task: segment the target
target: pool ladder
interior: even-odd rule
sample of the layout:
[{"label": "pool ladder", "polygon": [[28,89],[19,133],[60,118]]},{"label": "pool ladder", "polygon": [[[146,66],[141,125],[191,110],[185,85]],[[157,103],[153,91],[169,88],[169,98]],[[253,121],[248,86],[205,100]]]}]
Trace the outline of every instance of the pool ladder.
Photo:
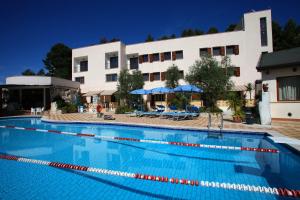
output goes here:
[{"label": "pool ladder", "polygon": [[223,118],[223,114],[221,114],[220,119],[220,124],[218,126],[220,130],[219,134],[213,133],[210,132],[211,124],[211,119],[212,121],[211,114],[212,113],[208,113],[208,126],[207,124],[208,131],[208,135],[214,135],[216,137],[222,137],[222,131],[224,127]]}]

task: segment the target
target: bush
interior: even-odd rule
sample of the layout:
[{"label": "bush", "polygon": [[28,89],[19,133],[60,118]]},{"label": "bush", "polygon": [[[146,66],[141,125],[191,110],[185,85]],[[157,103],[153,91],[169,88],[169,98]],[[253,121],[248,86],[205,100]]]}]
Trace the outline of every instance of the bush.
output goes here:
[{"label": "bush", "polygon": [[65,113],[73,113],[77,112],[77,106],[74,104],[69,103],[65,103],[65,106],[61,108],[62,112]]},{"label": "bush", "polygon": [[56,102],[58,110],[59,109],[63,109],[63,107],[67,106],[67,104],[64,100],[63,98],[62,100],[62,97],[58,95],[59,96],[57,96],[53,98],[53,102]]},{"label": "bush", "polygon": [[118,106],[116,109],[115,114],[125,114],[127,112],[132,112],[133,111],[130,107],[126,106]]}]

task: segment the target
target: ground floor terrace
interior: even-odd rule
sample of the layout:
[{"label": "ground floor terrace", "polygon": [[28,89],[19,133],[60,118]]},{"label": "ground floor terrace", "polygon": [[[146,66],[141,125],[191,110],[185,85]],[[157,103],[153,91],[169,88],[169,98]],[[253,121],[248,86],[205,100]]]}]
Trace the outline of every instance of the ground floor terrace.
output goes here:
[{"label": "ground floor terrace", "polygon": [[[202,113],[198,118],[191,120],[186,120],[176,121],[167,119],[144,117],[131,117],[130,115],[122,114],[115,114],[111,112],[107,112],[104,114],[110,114],[116,119],[112,121],[106,121],[101,118],[97,118],[96,114],[81,113],[63,114],[57,114],[55,115],[47,113],[43,116],[44,119],[49,120],[55,121],[80,122],[94,122],[117,123],[122,123],[138,125],[166,126],[170,127],[181,128],[198,128],[207,129],[208,121],[208,113]],[[225,117],[224,122],[224,129],[228,129],[244,131],[256,131],[277,132],[283,135],[293,138],[300,139],[300,122],[273,121],[271,126],[265,126],[257,124],[249,125],[241,123],[233,123],[230,119]],[[221,122],[220,120],[220,116],[212,115],[212,129],[217,129],[218,131]]]}]

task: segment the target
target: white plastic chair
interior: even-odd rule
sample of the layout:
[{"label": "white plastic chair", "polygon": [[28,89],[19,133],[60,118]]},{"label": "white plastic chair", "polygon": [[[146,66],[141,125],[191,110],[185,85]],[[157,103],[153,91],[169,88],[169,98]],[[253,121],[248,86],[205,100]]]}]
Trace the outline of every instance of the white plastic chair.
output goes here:
[{"label": "white plastic chair", "polygon": [[31,108],[31,115],[36,115],[36,109],[35,108]]},{"label": "white plastic chair", "polygon": [[38,107],[36,109],[36,114],[41,114],[42,112],[42,108]]}]

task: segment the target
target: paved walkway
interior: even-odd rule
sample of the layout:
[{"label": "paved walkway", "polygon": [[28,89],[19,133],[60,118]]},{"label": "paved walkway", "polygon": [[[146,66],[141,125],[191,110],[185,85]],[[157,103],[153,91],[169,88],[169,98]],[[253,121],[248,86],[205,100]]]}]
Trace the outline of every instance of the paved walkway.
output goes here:
[{"label": "paved walkway", "polygon": [[[129,115],[125,115],[109,113],[115,118],[114,122],[119,122],[135,124],[147,124],[160,126],[159,125],[177,126],[184,127],[207,128],[208,120],[207,114],[202,114],[199,118],[192,120],[187,120],[175,121],[167,119],[156,118],[144,117],[130,117]],[[234,123],[229,120],[224,119],[224,128],[230,129],[267,131],[273,130],[285,135],[295,138],[300,139],[300,122],[288,122],[290,123],[282,122],[276,122],[271,126],[264,126],[256,124],[250,125],[238,123]],[[97,118],[96,114],[80,113],[74,113],[70,114],[48,115],[43,116],[47,119],[62,121],[72,121],[95,122],[104,122],[103,118]],[[220,124],[220,119],[216,116],[212,116],[212,127],[217,129]]]}]

